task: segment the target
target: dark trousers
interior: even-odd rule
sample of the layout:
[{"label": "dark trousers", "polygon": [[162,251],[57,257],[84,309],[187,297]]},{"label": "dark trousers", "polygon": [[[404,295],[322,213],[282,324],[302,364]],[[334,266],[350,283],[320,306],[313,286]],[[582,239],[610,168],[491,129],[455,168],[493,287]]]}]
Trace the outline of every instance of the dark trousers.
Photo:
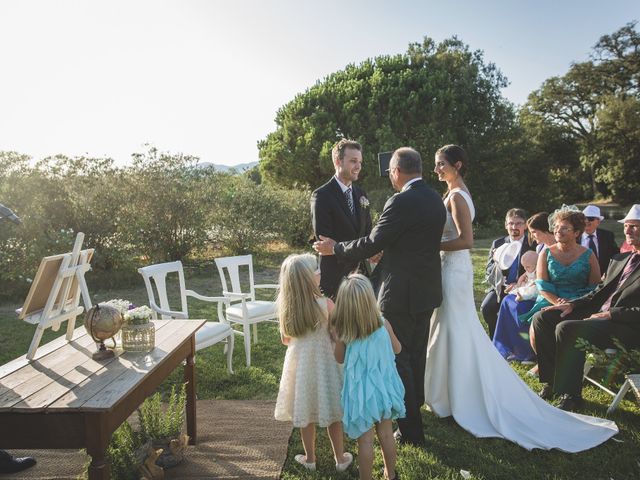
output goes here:
[{"label": "dark trousers", "polygon": [[640,347],[640,322],[635,325],[627,323],[614,322],[610,320],[585,320],[593,312],[579,309],[562,318],[557,310],[541,311],[535,314],[532,321],[535,334],[540,381],[553,385],[554,391],[559,394],[581,395],[585,353],[576,348],[576,339],[581,338],[587,340],[593,345],[601,349],[613,347],[612,337],[617,337],[626,347],[635,348]]},{"label": "dark trousers", "polygon": [[383,312],[385,318],[391,325],[402,346],[402,350],[396,357],[396,366],[405,389],[405,397],[406,417],[398,420],[398,425],[404,441],[416,445],[424,445],[425,441],[420,409],[424,402],[424,380],[426,360],[426,353],[430,320],[433,310],[429,310],[415,314],[392,312]]},{"label": "dark trousers", "polygon": [[493,339],[496,327],[498,314],[500,306],[500,301],[494,289],[492,289],[485,297],[481,305],[481,311],[484,319],[487,324],[489,332],[489,337]]}]

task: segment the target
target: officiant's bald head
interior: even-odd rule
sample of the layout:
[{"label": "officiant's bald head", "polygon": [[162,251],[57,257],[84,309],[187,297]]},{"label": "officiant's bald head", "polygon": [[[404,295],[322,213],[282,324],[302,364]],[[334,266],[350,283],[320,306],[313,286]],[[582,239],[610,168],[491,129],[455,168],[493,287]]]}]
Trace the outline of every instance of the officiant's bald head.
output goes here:
[{"label": "officiant's bald head", "polygon": [[402,173],[414,175],[417,174],[422,174],[422,161],[421,156],[418,151],[410,147],[402,147],[394,151],[390,164],[390,170],[393,168],[398,168]]},{"label": "officiant's bald head", "polygon": [[420,154],[415,149],[408,147],[402,147],[394,151],[389,166],[389,177],[392,185],[395,190],[400,191],[409,180],[422,176],[422,162]]}]

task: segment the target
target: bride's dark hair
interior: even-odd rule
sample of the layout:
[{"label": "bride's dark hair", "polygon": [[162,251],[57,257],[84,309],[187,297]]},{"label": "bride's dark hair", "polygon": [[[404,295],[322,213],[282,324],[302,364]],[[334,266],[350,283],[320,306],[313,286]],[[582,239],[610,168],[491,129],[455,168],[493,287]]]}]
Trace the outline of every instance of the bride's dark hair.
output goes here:
[{"label": "bride's dark hair", "polygon": [[467,171],[468,165],[468,157],[465,151],[462,147],[453,144],[449,144],[444,146],[437,150],[435,157],[441,156],[451,165],[455,168],[455,164],[458,162],[462,163],[457,172],[464,178]]},{"label": "bride's dark hair", "polygon": [[[465,150],[460,146],[453,144],[449,144],[438,149],[435,154],[435,158],[442,156],[445,160],[448,163],[455,168],[456,163],[460,162],[461,166],[457,170],[460,176],[464,178],[467,171],[468,161],[468,157]],[[443,194],[443,198],[449,194],[449,189]]]}]

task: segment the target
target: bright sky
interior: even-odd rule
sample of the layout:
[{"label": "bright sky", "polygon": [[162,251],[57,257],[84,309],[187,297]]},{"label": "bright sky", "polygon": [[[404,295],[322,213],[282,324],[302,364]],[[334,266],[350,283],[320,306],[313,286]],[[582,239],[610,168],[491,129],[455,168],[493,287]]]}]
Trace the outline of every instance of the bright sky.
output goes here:
[{"label": "bright sky", "polygon": [[440,41],[455,34],[473,49],[484,50],[486,60],[495,63],[512,83],[502,93],[518,105],[549,76],[565,74],[571,62],[585,60],[601,35],[612,33],[628,22],[640,18],[640,3],[636,0],[468,0],[464,1],[400,0],[251,0],[107,0],[0,0],[0,150],[15,150],[38,159],[52,154],[110,156],[123,165],[148,142],[165,151],[188,153],[214,163],[231,165],[258,160],[256,142],[275,129],[274,117],[279,108],[318,80],[347,65],[375,56],[405,52],[410,42],[420,42],[425,35]]}]

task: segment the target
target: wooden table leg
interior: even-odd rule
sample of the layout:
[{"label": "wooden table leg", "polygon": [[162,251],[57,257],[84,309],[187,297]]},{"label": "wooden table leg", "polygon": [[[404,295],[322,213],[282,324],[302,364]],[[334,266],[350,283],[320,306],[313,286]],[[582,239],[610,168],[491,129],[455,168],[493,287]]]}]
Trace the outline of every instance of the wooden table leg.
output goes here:
[{"label": "wooden table leg", "polygon": [[186,409],[187,433],[189,436],[189,445],[196,445],[197,441],[196,412],[196,383],[195,360],[195,333],[191,338],[191,351],[186,359],[184,374],[184,379],[187,383],[186,388]]},{"label": "wooden table leg", "polygon": [[106,435],[106,426],[104,420],[101,416],[92,416],[87,418],[85,431],[87,446],[87,452],[91,457],[91,462],[88,469],[88,480],[108,480],[111,478],[110,473],[110,465],[106,457],[106,452],[111,435]]}]

